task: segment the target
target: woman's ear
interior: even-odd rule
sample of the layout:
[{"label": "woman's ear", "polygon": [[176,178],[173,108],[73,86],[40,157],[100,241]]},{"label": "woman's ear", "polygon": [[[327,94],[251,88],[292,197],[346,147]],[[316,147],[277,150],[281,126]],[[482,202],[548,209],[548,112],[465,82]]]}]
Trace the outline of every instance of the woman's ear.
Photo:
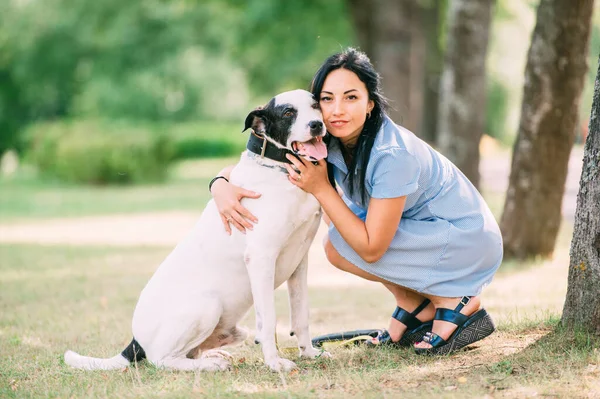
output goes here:
[{"label": "woman's ear", "polygon": [[369,113],[369,115],[374,108],[375,104],[373,100],[369,100],[367,109],[367,113]]}]

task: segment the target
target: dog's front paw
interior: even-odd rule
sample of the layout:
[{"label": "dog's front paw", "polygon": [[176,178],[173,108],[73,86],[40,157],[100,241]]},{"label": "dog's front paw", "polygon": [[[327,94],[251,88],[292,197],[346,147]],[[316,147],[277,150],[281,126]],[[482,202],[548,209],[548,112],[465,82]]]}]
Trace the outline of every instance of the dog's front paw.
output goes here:
[{"label": "dog's front paw", "polygon": [[312,359],[319,358],[330,358],[333,356],[328,352],[326,351],[321,349],[317,349],[311,346],[311,347],[305,349],[300,351],[300,356]]},{"label": "dog's front paw", "polygon": [[203,364],[200,369],[204,371],[209,371],[213,372],[222,371],[228,371],[231,367],[231,363],[227,359],[221,358],[212,357],[208,357],[203,359]]},{"label": "dog's front paw", "polygon": [[296,364],[294,362],[287,359],[277,357],[270,360],[265,360],[265,362],[271,370],[276,372],[283,371],[289,371],[295,368],[296,368]]}]

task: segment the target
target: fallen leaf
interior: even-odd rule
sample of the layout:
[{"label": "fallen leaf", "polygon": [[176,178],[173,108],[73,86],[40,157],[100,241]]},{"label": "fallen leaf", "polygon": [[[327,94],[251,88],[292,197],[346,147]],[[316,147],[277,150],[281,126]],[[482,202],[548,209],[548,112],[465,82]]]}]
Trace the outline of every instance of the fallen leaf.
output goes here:
[{"label": "fallen leaf", "polygon": [[450,391],[458,389],[457,388],[457,386],[453,385],[451,386],[447,386],[443,389],[446,391]]},{"label": "fallen leaf", "polygon": [[463,376],[462,376],[457,379],[459,383],[463,384],[467,382],[467,378]]}]

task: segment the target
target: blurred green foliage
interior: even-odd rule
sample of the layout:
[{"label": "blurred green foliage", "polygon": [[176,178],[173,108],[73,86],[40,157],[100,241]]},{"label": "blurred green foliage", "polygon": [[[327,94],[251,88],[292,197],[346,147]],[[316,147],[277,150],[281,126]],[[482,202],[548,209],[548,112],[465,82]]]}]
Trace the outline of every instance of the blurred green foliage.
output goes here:
[{"label": "blurred green foliage", "polygon": [[[113,0],[48,0],[43,2],[0,0],[0,154],[11,147],[23,150],[27,142],[19,136],[29,124],[65,120],[125,120],[132,124],[156,124],[169,131],[177,131],[174,142],[176,158],[237,154],[246,138],[227,125],[228,121],[239,123],[250,109],[262,104],[276,92],[294,88],[308,88],[314,71],[328,55],[356,42],[347,0],[316,0],[294,1],[266,0]],[[487,134],[509,142],[517,131],[505,121],[514,121],[514,110],[521,107],[514,99],[512,83],[504,77],[490,76],[488,90]],[[582,124],[589,116],[597,50],[590,53],[590,71],[582,103]],[[522,8],[508,6],[521,0],[499,0],[494,17],[496,21],[516,20],[515,12],[523,13]],[[591,49],[600,49],[600,16],[596,12]],[[205,125],[198,136],[195,131],[196,123]],[[533,1],[527,12],[534,13],[537,2]],[[204,121],[227,121],[207,126]],[[422,4],[431,4],[432,0],[417,0]],[[444,43],[442,28],[439,40]]]},{"label": "blurred green foliage", "polygon": [[325,56],[352,42],[352,33],[343,0],[313,0],[300,2],[221,0],[99,0],[92,2],[84,0],[50,0],[42,2],[8,0],[0,3],[0,154],[8,147],[20,146],[16,134],[29,122],[69,118],[106,118],[166,122],[181,122],[201,119],[236,120],[277,90],[308,86],[311,75]]},{"label": "blurred green foliage", "polygon": [[237,156],[244,150],[248,139],[249,132],[241,132],[243,125],[242,123],[225,122],[190,122],[181,124],[163,125],[162,129],[168,132],[169,137],[173,140],[175,149],[175,158],[179,160],[186,159]]},{"label": "blurred green foliage", "polygon": [[163,132],[156,132],[140,127],[85,121],[65,121],[34,125],[25,133],[30,147],[29,157],[41,175],[68,182],[100,185],[105,184],[120,184],[164,181],[168,174],[168,167],[173,160],[175,152],[172,140]]},{"label": "blurred green foliage", "polygon": [[508,89],[499,80],[492,76],[488,80],[486,110],[485,133],[505,144],[509,144],[510,140],[507,134],[506,124],[508,113],[508,100],[509,96]]}]

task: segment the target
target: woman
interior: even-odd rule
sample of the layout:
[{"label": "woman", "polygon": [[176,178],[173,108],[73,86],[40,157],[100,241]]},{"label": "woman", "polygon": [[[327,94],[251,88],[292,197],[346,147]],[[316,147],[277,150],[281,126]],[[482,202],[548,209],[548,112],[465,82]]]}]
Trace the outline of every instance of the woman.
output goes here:
[{"label": "woman", "polygon": [[[409,131],[391,121],[385,112],[386,101],[381,92],[379,76],[364,53],[351,48],[328,58],[314,76],[310,90],[319,101],[329,136],[327,160],[315,164],[289,157],[293,165],[287,167],[291,183],[314,195],[324,210],[329,231],[324,247],[328,259],[335,267],[369,280],[380,282],[394,295],[397,305],[388,328],[371,341],[370,345],[414,346],[419,354],[446,354],[491,334],[495,328],[489,315],[480,305],[480,292],[490,282],[502,259],[502,242],[498,225],[485,202],[473,185],[451,162]],[[230,232],[229,219],[238,229],[251,228],[256,219],[238,203],[242,197],[256,198],[259,194],[247,192],[219,178],[213,185],[212,192],[226,227]],[[229,167],[220,173],[228,178]],[[338,191],[329,181],[337,183]]]}]

